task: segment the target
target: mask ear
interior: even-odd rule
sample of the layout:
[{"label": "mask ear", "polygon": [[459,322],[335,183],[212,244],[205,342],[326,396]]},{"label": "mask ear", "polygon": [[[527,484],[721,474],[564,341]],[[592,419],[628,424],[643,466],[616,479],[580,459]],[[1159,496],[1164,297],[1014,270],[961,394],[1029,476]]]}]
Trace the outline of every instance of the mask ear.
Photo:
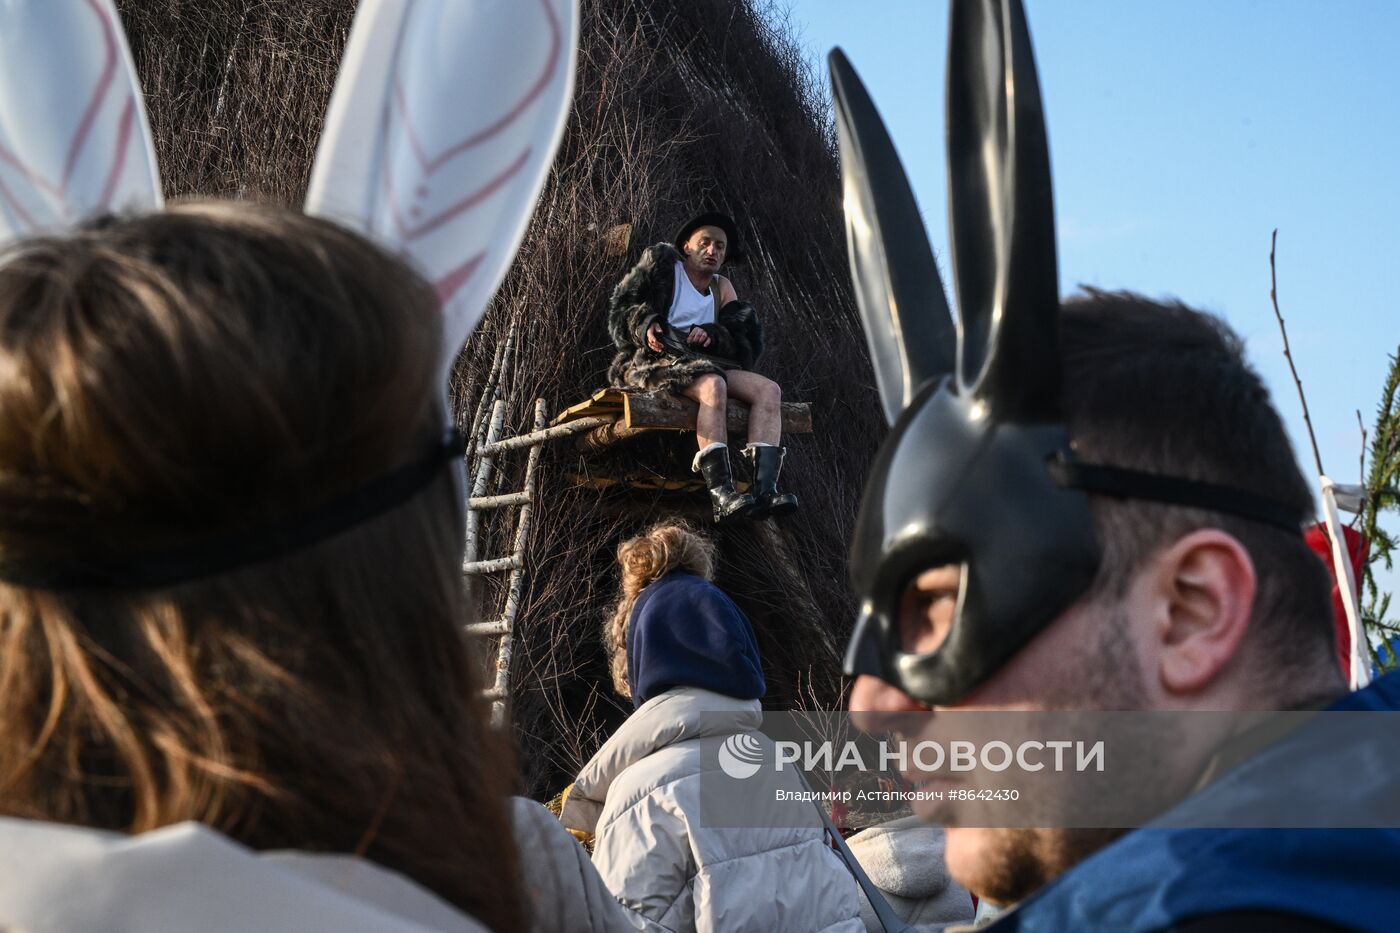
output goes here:
[{"label": "mask ear", "polygon": [[884,125],[862,82],[842,52],[835,48],[829,58],[841,158],[849,263],[878,387],[888,421],[893,422],[927,380],[950,373],[954,366],[956,338],[944,289],[912,190]]},{"label": "mask ear", "polygon": [[143,102],[120,21],[111,0],[45,0],[41,2],[0,2],[0,244],[28,236],[70,228],[90,216],[110,212],[159,209],[162,205],[160,183]]},{"label": "mask ear", "polygon": [[1051,179],[1044,119],[1031,44],[1020,0],[953,0],[951,13],[947,100],[951,237],[960,320],[959,389],[983,399],[1000,420],[1031,422],[1058,419],[1059,380],[1057,264]]},{"label": "mask ear", "polygon": [[349,225],[411,259],[437,290],[443,303],[445,339],[439,367],[444,378],[508,269],[526,229],[563,132],[571,101],[578,28],[577,0],[363,0],[356,15],[313,169],[305,210]]}]

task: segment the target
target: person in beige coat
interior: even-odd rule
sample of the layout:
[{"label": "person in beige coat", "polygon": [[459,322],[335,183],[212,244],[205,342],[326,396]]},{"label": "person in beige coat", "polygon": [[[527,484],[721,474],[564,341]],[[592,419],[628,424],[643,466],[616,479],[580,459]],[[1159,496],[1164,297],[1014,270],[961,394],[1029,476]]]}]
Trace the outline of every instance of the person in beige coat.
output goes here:
[{"label": "person in beige coat", "polygon": [[[594,834],[593,861],[607,886],[632,916],[637,929],[648,931],[783,931],[855,933],[862,930],[855,882],[826,842],[818,814],[811,806],[781,814],[752,808],[755,794],[723,790],[719,750],[728,738],[745,736],[772,761],[770,744],[758,732],[764,683],[752,626],[734,603],[707,579],[713,569],[713,546],[688,528],[668,522],[620,547],[624,598],[606,632],[614,654],[615,686],[634,702],[635,711],[580,772],[562,807],[565,827]],[[787,790],[801,789],[799,776],[788,768],[775,778]]]}]

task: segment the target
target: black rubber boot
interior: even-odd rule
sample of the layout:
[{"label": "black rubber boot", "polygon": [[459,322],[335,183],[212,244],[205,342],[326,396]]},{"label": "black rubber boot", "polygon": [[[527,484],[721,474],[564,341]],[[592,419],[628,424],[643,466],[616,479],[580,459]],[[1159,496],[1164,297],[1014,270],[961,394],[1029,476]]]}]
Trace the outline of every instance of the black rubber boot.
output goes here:
[{"label": "black rubber boot", "polygon": [[754,479],[754,491],[757,504],[753,511],[748,514],[750,518],[757,520],[769,517],[781,517],[794,512],[798,507],[798,498],[790,493],[779,493],[776,487],[786,449],[782,447],[750,445],[744,448],[743,452],[750,465]]},{"label": "black rubber boot", "polygon": [[698,457],[699,468],[709,489],[715,523],[724,523],[747,515],[756,506],[754,497],[746,493],[739,493],[733,486],[728,447],[719,446],[711,449]]}]

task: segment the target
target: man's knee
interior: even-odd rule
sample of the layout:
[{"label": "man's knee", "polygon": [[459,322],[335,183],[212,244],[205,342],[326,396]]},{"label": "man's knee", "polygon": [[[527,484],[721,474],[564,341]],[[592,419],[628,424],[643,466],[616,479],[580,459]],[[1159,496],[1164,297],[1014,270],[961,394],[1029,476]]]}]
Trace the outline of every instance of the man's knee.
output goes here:
[{"label": "man's knee", "polygon": [[782,395],[781,387],[776,382],[761,376],[762,381],[758,395],[758,403],[766,407],[776,408],[780,407]]},{"label": "man's knee", "polygon": [[715,374],[706,374],[697,378],[694,384],[695,394],[701,402],[714,405],[724,404],[726,397],[726,384],[724,378]]}]

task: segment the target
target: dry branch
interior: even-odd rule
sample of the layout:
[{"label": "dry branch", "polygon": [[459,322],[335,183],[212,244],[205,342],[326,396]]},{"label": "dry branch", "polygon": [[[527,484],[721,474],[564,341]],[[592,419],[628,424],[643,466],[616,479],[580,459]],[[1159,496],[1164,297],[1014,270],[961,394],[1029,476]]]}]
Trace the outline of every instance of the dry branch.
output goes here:
[{"label": "dry branch", "polygon": [[1280,311],[1277,296],[1275,252],[1278,229],[1274,228],[1271,238],[1270,260],[1271,283],[1270,296],[1273,308],[1281,333],[1284,353],[1294,380],[1319,476],[1325,475],[1303,387],[1291,351],[1284,319]]}]

